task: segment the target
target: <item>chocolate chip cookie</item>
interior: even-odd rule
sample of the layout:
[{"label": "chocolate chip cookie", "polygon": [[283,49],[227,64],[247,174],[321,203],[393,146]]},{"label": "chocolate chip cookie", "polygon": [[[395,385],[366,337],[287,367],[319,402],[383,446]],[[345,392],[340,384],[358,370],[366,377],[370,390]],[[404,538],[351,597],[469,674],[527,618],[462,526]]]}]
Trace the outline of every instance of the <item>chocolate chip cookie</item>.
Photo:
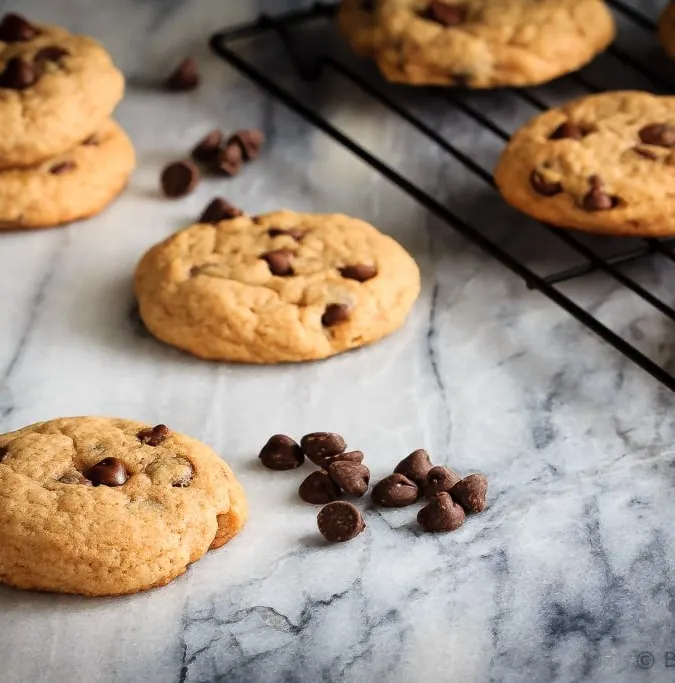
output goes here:
[{"label": "chocolate chip cookie", "polygon": [[659,23],[659,36],[661,44],[667,53],[673,58],[675,58],[675,2],[671,1],[662,12]]},{"label": "chocolate chip cookie", "polygon": [[537,116],[515,134],[502,155],[495,173],[495,180],[506,201],[530,216],[557,226],[613,235],[658,237],[675,234],[675,196],[671,188],[675,185],[675,98],[633,91],[603,93],[582,98]]},{"label": "chocolate chip cookie", "polygon": [[242,216],[218,223],[193,225],[152,248],[142,259],[136,271],[135,288],[141,315],[148,329],[160,339],[203,358],[251,363],[275,363],[317,360],[379,340],[402,326],[420,290],[420,273],[413,259],[399,244],[364,221],[342,215],[319,215],[280,211],[256,217]]},{"label": "chocolate chip cookie", "polygon": [[522,86],[542,83],[578,69],[607,47],[614,37],[615,28],[612,16],[603,0],[380,0],[375,12],[382,43],[376,54],[377,64],[388,79],[414,85],[458,85],[474,88],[488,88],[507,85]]},{"label": "chocolate chip cookie", "polygon": [[63,153],[94,133],[110,115],[123,94],[124,80],[106,51],[94,39],[72,34],[58,27],[33,24],[16,14],[7,14],[0,21],[0,117],[4,131],[0,138],[0,168],[31,166]]},{"label": "chocolate chip cookie", "polygon": [[248,515],[245,494],[228,466],[206,445],[161,425],[154,427],[129,420],[93,417],[55,419],[0,436],[0,581],[19,588],[96,596],[127,594],[167,584],[211,549],[221,546],[240,531]]},{"label": "chocolate chip cookie", "polygon": [[69,151],[32,167],[0,170],[0,230],[15,229],[29,229],[49,227],[89,217],[104,209],[123,189],[135,165],[135,153],[131,142],[119,125],[109,119],[95,133]]}]

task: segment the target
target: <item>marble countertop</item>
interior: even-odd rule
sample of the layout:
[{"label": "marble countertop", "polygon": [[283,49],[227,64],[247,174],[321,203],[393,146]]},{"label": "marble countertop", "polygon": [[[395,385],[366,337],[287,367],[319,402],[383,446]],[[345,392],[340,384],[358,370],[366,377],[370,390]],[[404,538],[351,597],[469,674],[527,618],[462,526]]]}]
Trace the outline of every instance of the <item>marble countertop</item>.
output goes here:
[{"label": "marble countertop", "polygon": [[[5,431],[57,415],[106,414],[164,423],[209,442],[232,464],[250,494],[252,513],[246,532],[166,588],[127,598],[92,600],[0,589],[1,683],[195,682],[260,683],[294,682],[607,681],[613,683],[672,680],[675,547],[675,423],[671,393],[342,149],[210,55],[205,40],[215,28],[299,3],[208,0],[23,0],[0,5],[20,10],[36,20],[57,22],[101,38],[129,77],[128,94],[116,115],[138,146],[139,167],[125,195],[104,214],[83,224],[35,234],[0,234],[0,430]],[[187,356],[144,336],[132,320],[131,274],[143,250],[193,220],[215,193],[253,213],[285,207],[361,215],[398,239],[417,257],[424,275],[423,294],[405,329],[380,344],[318,364],[265,368],[210,364]],[[488,474],[490,508],[452,535],[421,535],[414,522],[416,510],[366,510],[367,531],[350,544],[328,547],[316,535],[315,511],[295,498],[300,475],[264,472],[254,457],[268,436],[278,431],[297,435],[316,430],[336,430],[365,453],[376,479],[410,451],[425,446],[437,462]],[[506,207],[483,183],[333,73],[311,85],[296,82],[274,43],[249,48],[265,69],[346,130],[544,275],[580,261],[559,241]],[[158,170],[215,125],[227,129],[251,125],[263,127],[270,140],[263,157],[234,180],[208,180],[184,201],[167,201],[157,194]],[[672,324],[605,276],[591,275],[563,286],[565,292],[660,363],[675,367]],[[489,169],[504,144],[453,109],[439,94],[391,90]],[[196,93],[169,96],[148,86],[188,52],[199,58],[205,83]],[[471,101],[510,131],[535,112],[510,92],[474,94]],[[627,266],[627,272],[668,301],[675,291],[674,266],[658,259]],[[615,87],[650,87],[637,73],[605,55],[585,72],[589,80]],[[620,44],[668,69],[649,34],[622,24]],[[536,93],[552,104],[584,91],[567,79]],[[663,3],[634,0],[633,5],[654,16]],[[623,242],[593,240],[605,253],[622,248]]]}]

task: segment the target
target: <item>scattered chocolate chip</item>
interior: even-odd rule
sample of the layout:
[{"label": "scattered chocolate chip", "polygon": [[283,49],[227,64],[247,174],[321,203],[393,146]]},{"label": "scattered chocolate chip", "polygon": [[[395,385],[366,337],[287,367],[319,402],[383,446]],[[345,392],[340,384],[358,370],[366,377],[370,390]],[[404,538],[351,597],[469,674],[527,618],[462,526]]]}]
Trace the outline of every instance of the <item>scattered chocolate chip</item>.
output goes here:
[{"label": "scattered chocolate chip", "polygon": [[297,468],[304,463],[304,455],[302,450],[298,444],[288,436],[278,434],[271,437],[260,452],[259,457],[262,463],[266,468],[278,471],[283,471]]},{"label": "scattered chocolate chip", "polygon": [[93,485],[92,481],[87,478],[79,472],[74,471],[72,472],[68,472],[58,479],[60,483],[72,485],[82,485],[92,487]]},{"label": "scattered chocolate chip", "polygon": [[547,180],[541,172],[536,170],[533,170],[530,176],[530,183],[533,189],[539,194],[548,197],[554,196],[562,192],[562,186],[560,182]]},{"label": "scattered chocolate chip", "polygon": [[57,62],[64,57],[70,54],[67,49],[57,46],[48,46],[38,51],[34,59],[34,63],[39,64],[43,64],[47,62]]},{"label": "scattered chocolate chip", "polygon": [[367,492],[370,479],[370,470],[362,464],[342,461],[332,462],[328,467],[328,476],[346,493],[358,497],[362,496]]},{"label": "scattered chocolate chip", "polygon": [[76,164],[72,161],[64,161],[55,164],[49,168],[49,172],[53,175],[63,175],[72,171],[76,169]]},{"label": "scattered chocolate chip", "polygon": [[82,145],[89,146],[98,146],[98,145],[100,141],[97,134],[92,134],[81,143]]},{"label": "scattered chocolate chip", "polygon": [[219,150],[213,163],[215,171],[231,177],[239,173],[243,163],[243,159],[241,147],[236,144],[228,144]]},{"label": "scattered chocolate chip", "polygon": [[465,519],[465,513],[461,506],[455,503],[451,497],[446,491],[433,496],[428,504],[420,510],[417,516],[417,521],[424,530],[428,532],[448,532],[453,531],[461,527]]},{"label": "scattered chocolate chip", "polygon": [[224,220],[229,220],[243,215],[243,211],[235,207],[221,197],[215,197],[208,205],[203,212],[199,219],[200,223],[216,224]]},{"label": "scattered chocolate chip", "polygon": [[604,185],[599,176],[595,175],[588,178],[591,188],[587,194],[583,198],[582,202],[583,208],[589,211],[600,211],[612,209],[617,205],[618,200],[607,193],[604,189]]},{"label": "scattered chocolate chip", "polygon": [[488,484],[486,477],[480,474],[472,474],[463,479],[459,482],[451,489],[450,494],[454,501],[460,504],[466,513],[478,513],[483,511],[486,507],[486,500]]},{"label": "scattered chocolate chip", "polygon": [[258,155],[261,149],[265,139],[264,133],[256,129],[238,130],[228,141],[227,145],[235,144],[240,147],[242,154],[243,160],[247,162],[255,159]]},{"label": "scattered chocolate chip", "polygon": [[276,276],[289,276],[293,275],[292,261],[294,256],[293,252],[287,249],[279,249],[262,254],[260,258],[266,261],[272,274]]},{"label": "scattered chocolate chip", "polygon": [[192,158],[196,161],[203,162],[209,162],[215,159],[222,144],[223,135],[221,131],[216,129],[209,132],[206,136],[201,139],[193,149],[191,153]]},{"label": "scattered chocolate chip", "polygon": [[449,492],[462,478],[449,468],[442,466],[437,466],[431,468],[428,472],[422,487],[424,497],[431,498],[435,495],[442,492]]},{"label": "scattered chocolate chip", "polygon": [[362,532],[366,526],[358,509],[350,503],[343,501],[338,501],[327,504],[320,512],[317,517],[317,521],[318,529],[325,539],[331,542],[345,542],[354,538]]},{"label": "scattered chocolate chip", "polygon": [[320,467],[325,467],[326,459],[344,452],[346,448],[346,443],[343,437],[335,433],[318,432],[316,433],[310,433],[302,437],[300,444],[303,452],[312,462]]},{"label": "scattered chocolate chip", "polygon": [[372,498],[375,504],[384,507],[404,507],[412,504],[417,501],[419,494],[419,489],[415,483],[403,475],[396,473],[386,477],[376,484],[372,491]]},{"label": "scattered chocolate chip", "polygon": [[326,472],[319,470],[309,474],[301,484],[298,490],[299,497],[304,501],[311,504],[323,505],[338,500],[341,495],[340,487],[330,478]]},{"label": "scattered chocolate chip", "polygon": [[580,126],[568,120],[563,123],[559,126],[550,134],[549,139],[566,139],[581,140],[584,136],[584,131]]},{"label": "scattered chocolate chip", "polygon": [[400,474],[406,477],[420,487],[424,484],[427,474],[432,467],[429,455],[427,451],[423,449],[418,449],[402,460],[398,464],[394,470],[394,473]]},{"label": "scattered chocolate chip", "polygon": [[323,467],[327,469],[334,462],[339,462],[362,463],[364,458],[363,452],[357,450],[357,451],[338,453],[334,455],[326,456],[323,459]]},{"label": "scattered chocolate chip", "polygon": [[641,140],[644,144],[665,147],[671,147],[675,146],[675,126],[664,123],[655,123],[643,127],[638,133]]},{"label": "scattered chocolate chip", "polygon": [[467,9],[466,5],[453,3],[446,0],[432,0],[427,7],[423,15],[426,18],[447,27],[457,26],[461,24],[466,20],[467,14]]},{"label": "scattered chocolate chip", "polygon": [[127,480],[129,475],[126,467],[122,461],[114,457],[110,457],[103,460],[88,470],[85,476],[91,481],[94,486],[100,485],[114,487],[123,485]]},{"label": "scattered chocolate chip", "polygon": [[144,444],[155,447],[164,442],[171,434],[171,430],[164,424],[160,424],[150,428],[142,430],[137,434],[137,438]]},{"label": "scattered chocolate chip", "polygon": [[350,307],[345,304],[338,304],[334,303],[327,306],[322,316],[321,320],[323,327],[331,327],[341,323],[347,322],[350,319],[351,313]]},{"label": "scattered chocolate chip", "polygon": [[161,186],[165,195],[171,198],[178,198],[186,195],[193,191],[200,179],[200,173],[196,166],[189,160],[184,160],[171,163],[164,168],[161,175]]},{"label": "scattered chocolate chip", "polygon": [[183,60],[170,75],[165,83],[167,89],[173,91],[186,91],[195,89],[200,84],[200,78],[196,62],[193,58],[189,57]]},{"label": "scattered chocolate chip", "polygon": [[378,274],[378,269],[376,265],[360,264],[356,264],[343,267],[339,269],[342,277],[360,282],[364,282],[373,278]]},{"label": "scattered chocolate chip", "polygon": [[22,16],[16,13],[9,13],[5,15],[0,23],[0,41],[7,42],[21,42],[31,40],[40,34],[36,27],[29,22]]},{"label": "scattered chocolate chip", "polygon": [[268,236],[272,238],[279,236],[284,236],[284,235],[292,237],[294,240],[299,242],[305,235],[305,231],[299,229],[293,228],[288,229],[276,228],[270,228],[268,231]]},{"label": "scattered chocolate chip", "polygon": [[37,77],[33,66],[19,57],[14,57],[7,63],[5,68],[0,77],[0,88],[19,90],[23,90],[33,85],[36,81]]},{"label": "scattered chocolate chip", "polygon": [[656,160],[660,157],[655,152],[647,148],[636,146],[633,147],[633,151],[640,156],[647,159],[652,160]]}]

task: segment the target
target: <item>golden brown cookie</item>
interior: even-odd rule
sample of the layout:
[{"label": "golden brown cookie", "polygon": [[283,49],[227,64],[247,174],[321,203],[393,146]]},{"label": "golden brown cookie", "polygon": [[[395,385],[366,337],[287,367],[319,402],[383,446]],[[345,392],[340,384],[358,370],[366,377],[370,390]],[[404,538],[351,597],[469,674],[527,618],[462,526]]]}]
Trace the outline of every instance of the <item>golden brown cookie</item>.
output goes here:
[{"label": "golden brown cookie", "polygon": [[373,56],[381,44],[381,40],[379,24],[376,20],[376,0],[343,0],[339,8],[338,19],[340,29],[354,51],[363,56]]},{"label": "golden brown cookie", "polygon": [[71,34],[58,27],[33,24],[17,14],[7,14],[0,21],[0,117],[3,133],[0,137],[0,168],[31,166],[69,150],[95,132],[111,114],[123,95],[124,79],[100,44],[88,37]]},{"label": "golden brown cookie", "polygon": [[376,56],[379,67],[388,79],[415,85],[461,85],[473,88],[488,88],[500,86],[522,86],[543,83],[578,69],[607,47],[615,35],[614,20],[603,0],[459,0],[455,2],[442,2],[438,0],[380,0],[376,20],[380,27],[382,44]]},{"label": "golden brown cookie", "polygon": [[0,581],[19,588],[96,596],[133,593],[169,583],[208,551],[221,545],[241,531],[248,513],[244,492],[227,465],[206,445],[161,425],[154,427],[130,420],[96,417],[54,419],[0,436]]},{"label": "golden brown cookie", "polygon": [[675,2],[670,2],[665,8],[661,15],[659,23],[659,39],[665,51],[673,58],[675,58]]},{"label": "golden brown cookie", "polygon": [[401,327],[420,291],[420,276],[414,260],[398,243],[361,220],[337,214],[318,215],[279,211],[258,217],[241,216],[213,225],[198,224],[182,231],[152,248],[142,259],[136,271],[135,286],[141,316],[149,330],[160,339],[203,358],[251,363],[275,363],[317,360],[379,340]]},{"label": "golden brown cookie", "polygon": [[612,235],[657,237],[675,234],[675,97],[664,97],[635,91],[605,93],[582,98],[537,116],[515,134],[500,159],[495,174],[496,183],[507,202],[532,217],[559,226]]},{"label": "golden brown cookie", "polygon": [[103,210],[124,188],[135,166],[135,152],[130,140],[118,124],[110,119],[100,127],[97,132],[68,152],[45,161],[34,167],[0,170],[0,230],[41,228],[54,226],[89,217]]}]

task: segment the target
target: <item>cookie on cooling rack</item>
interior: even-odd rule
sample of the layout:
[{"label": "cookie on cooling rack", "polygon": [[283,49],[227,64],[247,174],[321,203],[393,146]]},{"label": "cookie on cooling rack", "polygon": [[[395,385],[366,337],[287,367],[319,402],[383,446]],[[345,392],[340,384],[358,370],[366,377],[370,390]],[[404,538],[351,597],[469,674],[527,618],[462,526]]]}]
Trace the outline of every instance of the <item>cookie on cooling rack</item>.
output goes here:
[{"label": "cookie on cooling rack", "polygon": [[528,215],[553,225],[609,235],[658,237],[675,235],[675,97],[658,96],[637,91],[603,93],[585,97],[538,115],[515,134],[503,153],[495,173],[495,180],[506,201]]}]

